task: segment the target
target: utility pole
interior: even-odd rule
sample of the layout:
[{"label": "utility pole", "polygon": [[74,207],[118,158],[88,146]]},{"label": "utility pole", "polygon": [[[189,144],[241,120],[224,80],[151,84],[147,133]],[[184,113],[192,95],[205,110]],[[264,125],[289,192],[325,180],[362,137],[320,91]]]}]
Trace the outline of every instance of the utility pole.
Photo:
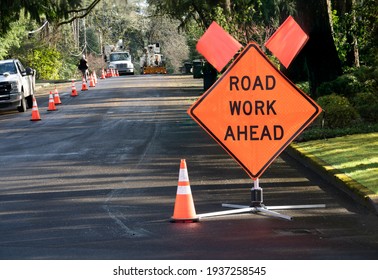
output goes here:
[{"label": "utility pole", "polygon": [[102,33],[100,28],[98,29],[99,33],[99,36],[100,50],[101,55],[103,55],[103,48],[102,37]]},{"label": "utility pole", "polygon": [[84,53],[87,58],[87,44],[86,29],[85,18],[83,18],[83,22],[84,38]]}]

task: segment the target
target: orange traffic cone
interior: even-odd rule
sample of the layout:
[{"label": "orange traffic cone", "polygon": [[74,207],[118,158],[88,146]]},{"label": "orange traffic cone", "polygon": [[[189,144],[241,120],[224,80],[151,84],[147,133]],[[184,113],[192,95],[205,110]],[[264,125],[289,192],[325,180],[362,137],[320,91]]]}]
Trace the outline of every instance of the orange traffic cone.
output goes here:
[{"label": "orange traffic cone", "polygon": [[90,82],[89,87],[95,87],[95,84],[92,73],[90,76]]},{"label": "orange traffic cone", "polygon": [[32,115],[30,120],[33,121],[39,121],[41,120],[37,104],[36,99],[33,95],[33,100]]},{"label": "orange traffic cone", "polygon": [[51,91],[50,90],[49,99],[49,103],[47,111],[55,111],[56,109],[56,108],[53,95]]},{"label": "orange traffic cone", "polygon": [[85,91],[89,89],[88,88],[84,77],[83,76],[82,83],[82,87],[81,91]]},{"label": "orange traffic cone", "polygon": [[111,73],[111,69],[108,68],[106,74],[106,78],[111,78],[112,77]]},{"label": "orange traffic cone", "polygon": [[97,84],[98,83],[97,74],[96,76],[96,71],[93,71],[93,74],[94,84]]},{"label": "orange traffic cone", "polygon": [[100,79],[106,79],[105,73],[103,67],[102,69],[101,75]]},{"label": "orange traffic cone", "polygon": [[116,72],[116,77],[119,77],[119,73],[117,69]]},{"label": "orange traffic cone", "polygon": [[171,222],[198,222],[199,220],[195,210],[194,204],[190,187],[189,179],[185,159],[181,159],[179,175],[178,185],[175,204],[174,209],[174,213],[171,219]]},{"label": "orange traffic cone", "polygon": [[72,85],[71,96],[73,97],[78,96],[78,95],[75,84],[74,80],[72,80]]},{"label": "orange traffic cone", "polygon": [[59,105],[63,103],[61,102],[57,88],[55,86],[54,101],[55,105]]}]

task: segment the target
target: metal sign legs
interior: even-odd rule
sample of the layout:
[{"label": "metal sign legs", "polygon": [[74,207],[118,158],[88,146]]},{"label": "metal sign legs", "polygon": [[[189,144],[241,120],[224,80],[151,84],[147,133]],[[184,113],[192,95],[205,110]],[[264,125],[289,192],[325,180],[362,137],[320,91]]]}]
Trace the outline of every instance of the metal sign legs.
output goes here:
[{"label": "metal sign legs", "polygon": [[260,212],[269,216],[281,218],[287,220],[292,220],[291,216],[284,215],[272,210],[280,210],[301,209],[324,208],[327,206],[325,204],[303,205],[298,205],[276,206],[266,206],[262,204],[263,200],[263,189],[259,185],[259,180],[258,178],[254,181],[254,185],[251,189],[251,205],[249,206],[244,205],[228,204],[222,204],[222,207],[236,208],[232,210],[227,210],[202,214],[197,215],[199,219],[218,216],[237,214],[246,213],[258,213]]}]

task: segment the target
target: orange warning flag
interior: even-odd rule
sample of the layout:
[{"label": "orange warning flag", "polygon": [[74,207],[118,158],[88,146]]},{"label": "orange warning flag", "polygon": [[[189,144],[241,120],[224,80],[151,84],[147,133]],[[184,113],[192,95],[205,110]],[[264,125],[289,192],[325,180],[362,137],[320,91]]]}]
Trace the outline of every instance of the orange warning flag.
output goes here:
[{"label": "orange warning flag", "polygon": [[308,41],[309,37],[301,28],[293,18],[294,17],[289,16],[285,21],[268,40],[265,45],[280,61],[287,69],[289,65],[306,43]]},{"label": "orange warning flag", "polygon": [[196,46],[198,52],[202,54],[211,65],[219,72],[226,66],[238,50],[242,48],[242,45],[214,21],[199,40]]}]

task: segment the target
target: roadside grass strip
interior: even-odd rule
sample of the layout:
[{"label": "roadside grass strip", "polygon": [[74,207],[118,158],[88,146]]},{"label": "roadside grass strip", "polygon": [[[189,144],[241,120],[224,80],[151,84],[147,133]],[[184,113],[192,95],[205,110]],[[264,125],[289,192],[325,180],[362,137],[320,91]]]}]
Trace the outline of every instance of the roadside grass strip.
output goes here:
[{"label": "roadside grass strip", "polygon": [[292,144],[295,149],[321,164],[326,170],[331,172],[350,187],[355,190],[366,195],[378,196],[378,133],[370,133],[366,134],[359,134],[333,138],[296,143]]}]

